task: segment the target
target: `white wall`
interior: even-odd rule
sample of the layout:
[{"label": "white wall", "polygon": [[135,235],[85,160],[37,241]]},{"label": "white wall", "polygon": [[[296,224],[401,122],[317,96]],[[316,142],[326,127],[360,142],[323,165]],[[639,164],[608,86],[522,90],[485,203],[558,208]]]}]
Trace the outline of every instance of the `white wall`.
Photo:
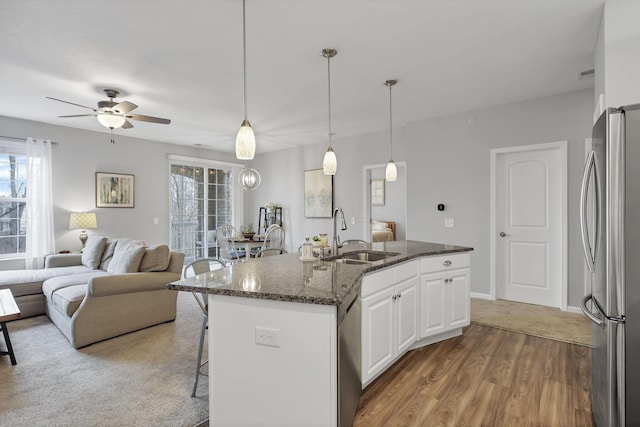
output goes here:
[{"label": "white wall", "polygon": [[[584,90],[577,92],[414,123],[398,128],[394,143],[394,161],[406,161],[408,218],[407,239],[474,246],[472,257],[472,292],[490,293],[489,273],[490,149],[495,148],[568,140],[569,252],[569,306],[578,306],[583,293],[583,265],[577,211],[582,170],[584,139],[590,136],[593,112],[593,90]],[[270,201],[283,205],[288,249],[296,249],[305,236],[326,232],[332,238],[332,225],[330,219],[305,219],[303,211],[303,170],[320,168],[327,141],[321,141],[315,145],[257,156],[252,165],[263,175],[262,185],[248,202],[246,212],[255,212],[256,219],[259,207]],[[380,132],[347,140],[336,138],[334,145],[338,160],[338,171],[334,180],[334,206],[343,208],[346,216],[356,218],[357,225],[348,225],[349,229],[339,233],[342,239],[362,237],[363,224],[362,169],[363,165],[384,164],[387,160],[387,132]],[[454,218],[455,228],[444,229],[444,218]],[[437,211],[436,206],[440,203],[447,205],[444,212]]]}]

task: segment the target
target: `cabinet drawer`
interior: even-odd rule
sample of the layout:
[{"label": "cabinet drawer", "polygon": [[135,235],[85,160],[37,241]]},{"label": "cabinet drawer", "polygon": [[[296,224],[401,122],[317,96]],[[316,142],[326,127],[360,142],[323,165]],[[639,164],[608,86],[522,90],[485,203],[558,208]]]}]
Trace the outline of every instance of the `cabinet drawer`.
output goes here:
[{"label": "cabinet drawer", "polygon": [[470,253],[457,253],[455,254],[434,256],[421,259],[420,271],[423,273],[427,273],[435,271],[449,270],[453,269],[466,267],[470,266]]},{"label": "cabinet drawer", "polygon": [[418,261],[410,261],[394,266],[395,278],[395,283],[399,283],[408,279],[414,277],[418,274]]},{"label": "cabinet drawer", "polygon": [[380,291],[386,288],[394,285],[394,268],[388,268],[372,273],[366,274],[362,279],[361,297],[364,297]]}]

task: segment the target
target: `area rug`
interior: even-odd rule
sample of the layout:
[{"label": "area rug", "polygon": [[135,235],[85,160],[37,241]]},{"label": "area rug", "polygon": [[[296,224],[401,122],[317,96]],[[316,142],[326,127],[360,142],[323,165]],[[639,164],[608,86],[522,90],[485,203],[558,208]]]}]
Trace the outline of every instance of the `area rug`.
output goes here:
[{"label": "area rug", "polygon": [[191,293],[179,292],[177,321],[155,326],[75,350],[45,315],[11,322],[8,326],[18,365],[12,366],[8,357],[0,357],[0,426],[176,426],[193,427],[208,418],[208,377],[201,377],[197,398],[190,397],[193,384],[202,314]]},{"label": "area rug", "polygon": [[581,314],[565,312],[555,308],[502,300],[495,301],[471,298],[471,322],[492,327],[565,342],[587,346],[591,346],[591,324],[587,317]]}]

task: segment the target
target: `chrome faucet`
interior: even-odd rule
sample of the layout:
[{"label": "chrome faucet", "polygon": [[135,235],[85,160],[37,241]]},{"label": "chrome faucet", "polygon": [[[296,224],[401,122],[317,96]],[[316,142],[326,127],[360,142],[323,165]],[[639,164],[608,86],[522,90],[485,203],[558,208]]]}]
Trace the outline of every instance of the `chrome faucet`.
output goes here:
[{"label": "chrome faucet", "polygon": [[333,219],[333,240],[331,252],[331,255],[338,255],[338,250],[343,246],[339,242],[339,238],[337,232],[337,215],[338,211],[341,215],[342,221],[341,230],[347,230],[347,227],[343,211],[341,208],[335,208],[332,215]]}]

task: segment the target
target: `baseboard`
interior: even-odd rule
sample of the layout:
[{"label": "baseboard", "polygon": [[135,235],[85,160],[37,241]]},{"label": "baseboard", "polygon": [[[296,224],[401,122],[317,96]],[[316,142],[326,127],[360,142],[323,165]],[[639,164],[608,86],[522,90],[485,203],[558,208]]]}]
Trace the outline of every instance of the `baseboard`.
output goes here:
[{"label": "baseboard", "polygon": [[567,308],[567,312],[578,314],[583,314],[583,313],[580,307],[568,306]]},{"label": "baseboard", "polygon": [[470,295],[471,298],[485,299],[488,300],[494,300],[494,299],[490,294],[486,294],[482,293],[471,292]]}]

